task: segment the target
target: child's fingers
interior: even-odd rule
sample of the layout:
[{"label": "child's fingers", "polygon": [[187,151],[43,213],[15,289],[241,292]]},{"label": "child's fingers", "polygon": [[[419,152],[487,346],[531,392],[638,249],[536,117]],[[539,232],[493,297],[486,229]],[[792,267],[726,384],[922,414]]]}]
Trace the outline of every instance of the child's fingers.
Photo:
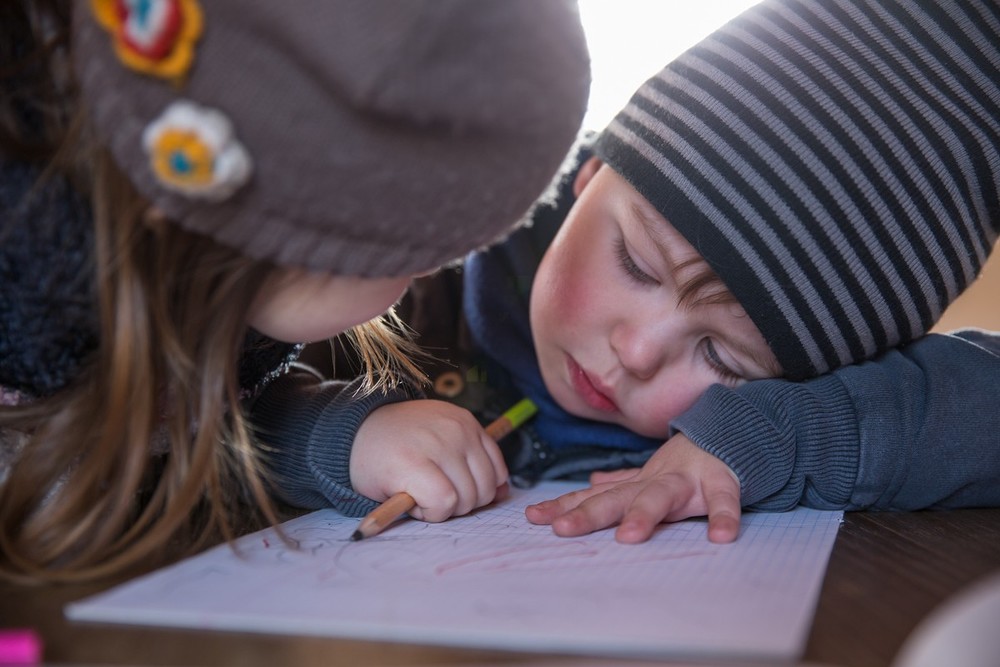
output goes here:
[{"label": "child's fingers", "polygon": [[719,485],[705,485],[704,491],[708,518],[708,538],[711,542],[720,543],[726,543],[734,541],[738,537],[740,526],[741,505],[738,485],[726,483],[730,480],[725,480]]},{"label": "child's fingers", "polygon": [[636,484],[623,484],[611,486],[584,500],[574,509],[554,519],[551,523],[553,530],[557,535],[569,537],[582,535],[605,528],[619,522],[631,504],[639,488]]},{"label": "child's fingers", "polygon": [[[460,512],[464,492],[466,498],[475,493],[475,485],[465,465],[453,466],[454,470],[448,470],[435,465],[428,465],[420,468],[419,473],[411,476],[404,488],[414,499],[416,506],[410,513],[414,518],[430,522],[441,522]],[[466,480],[462,481],[462,470]]]},{"label": "child's fingers", "polygon": [[[451,516],[461,516],[484,504],[480,500],[484,495],[488,495],[491,501],[497,485],[488,482],[484,485],[481,479],[482,475],[478,475],[469,459],[463,457],[446,460],[442,465],[444,471],[457,493],[458,499],[452,509]],[[488,476],[492,479],[492,468],[488,467]],[[482,469],[484,466],[475,466]]]},{"label": "child's fingers", "polygon": [[615,534],[617,542],[632,544],[644,542],[650,538],[658,525],[666,519],[680,506],[686,501],[685,485],[645,480],[641,486],[641,490],[636,495],[625,512]]},{"label": "child's fingers", "polygon": [[[479,448],[474,448],[467,453],[466,461],[476,486],[476,496],[473,508],[483,506],[493,501],[496,496],[497,488],[507,480],[506,469],[496,444],[488,438],[484,437],[483,446]],[[498,471],[496,457],[490,455],[494,449],[499,460],[500,470]]]},{"label": "child's fingers", "polygon": [[498,444],[487,435],[484,430],[483,449],[489,458],[493,468],[496,482],[496,487],[508,481],[509,473],[501,450]]},{"label": "child's fingers", "polygon": [[739,535],[740,525],[739,514],[734,514],[727,512],[723,512],[709,515],[708,531],[707,535],[710,542],[717,543],[727,543],[735,541]]},{"label": "child's fingers", "polygon": [[548,500],[528,506],[525,511],[526,516],[530,522],[537,524],[551,524],[553,520],[575,508],[586,499],[601,492],[602,489],[591,488],[570,492],[553,499]]},{"label": "child's fingers", "polygon": [[590,474],[589,482],[593,486],[600,484],[624,481],[628,480],[636,476],[641,469],[639,468],[629,468],[610,471],[596,471]]}]

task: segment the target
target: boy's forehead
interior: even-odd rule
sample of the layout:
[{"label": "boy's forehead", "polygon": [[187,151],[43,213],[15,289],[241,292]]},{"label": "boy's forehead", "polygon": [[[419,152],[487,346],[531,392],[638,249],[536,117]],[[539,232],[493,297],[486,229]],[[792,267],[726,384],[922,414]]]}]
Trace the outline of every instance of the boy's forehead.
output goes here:
[{"label": "boy's forehead", "polygon": [[[606,172],[619,182],[616,187],[627,188],[628,202],[624,209],[632,224],[639,229],[661,255],[675,285],[683,285],[687,279],[708,270],[718,281],[718,285],[727,291],[722,281],[701,254],[683,234],[624,178],[609,166]],[[743,357],[749,360],[769,376],[778,376],[782,374],[781,365],[758,331],[754,337],[731,335],[727,337],[728,343],[738,350]],[[747,312],[736,300],[721,305],[738,319],[747,319]]]},{"label": "boy's forehead", "polygon": [[618,182],[617,187],[626,188],[629,201],[625,211],[630,219],[641,228],[657,250],[663,255],[665,260],[672,270],[676,270],[679,265],[689,263],[695,259],[704,260],[702,256],[681,232],[637,190],[620,174],[608,165],[601,167]]}]

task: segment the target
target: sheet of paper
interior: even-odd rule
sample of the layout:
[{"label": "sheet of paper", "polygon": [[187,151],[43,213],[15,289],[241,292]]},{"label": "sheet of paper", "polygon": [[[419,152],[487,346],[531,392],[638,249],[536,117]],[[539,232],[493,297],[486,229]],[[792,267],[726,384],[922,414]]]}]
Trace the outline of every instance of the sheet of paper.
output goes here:
[{"label": "sheet of paper", "polygon": [[271,528],[239,539],[236,552],[226,544],[68,607],[67,617],[76,620],[340,637],[531,651],[635,657],[722,657],[795,659],[801,655],[842,513],[802,509],[780,514],[744,514],[739,540],[721,546],[706,541],[704,521],[694,520],[663,526],[650,541],[640,545],[617,544],[611,529],[578,538],[559,538],[546,526],[533,526],[523,516],[525,506],[576,487],[562,483],[547,483],[530,490],[514,489],[510,499],[474,514],[434,525],[405,519],[376,537],[354,542],[350,538],[359,521],[326,509],[284,523],[291,549]]}]

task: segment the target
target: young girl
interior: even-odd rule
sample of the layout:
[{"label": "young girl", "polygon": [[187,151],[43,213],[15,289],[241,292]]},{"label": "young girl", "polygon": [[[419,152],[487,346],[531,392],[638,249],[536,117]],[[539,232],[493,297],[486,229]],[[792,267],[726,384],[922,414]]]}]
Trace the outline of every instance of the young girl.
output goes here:
[{"label": "young girl", "polygon": [[[427,271],[503,233],[543,190],[573,140],[583,114],[589,79],[583,34],[571,3],[425,1],[404,3],[319,1],[302,4],[216,0],[33,2],[4,3],[0,17],[3,89],[0,146],[0,569],[4,576],[65,580],[103,576],[153,564],[177,544],[192,550],[220,534],[228,538],[247,505],[276,520],[269,493],[295,487],[294,468],[320,429],[302,441],[271,442],[268,430],[286,422],[276,404],[308,405],[334,421],[414,394],[398,375],[417,374],[390,319],[369,321],[394,304],[414,273]],[[446,451],[412,438],[395,444],[365,471],[367,481],[427,498],[419,486],[429,477],[434,496],[423,505],[435,519],[489,502],[507,475],[494,442],[483,436]],[[350,328],[366,365],[354,382],[333,384],[304,373],[288,374],[303,342],[330,337]],[[451,493],[459,500],[445,508],[437,500]],[[418,463],[402,475],[399,461]]]},{"label": "young girl", "polygon": [[[594,474],[591,488],[529,508],[528,518],[571,536],[617,524],[619,541],[643,541],[660,522],[707,514],[710,540],[736,539],[741,507],[781,511],[802,503],[819,508],[898,509],[1000,505],[1000,410],[1000,335],[980,331],[924,336],[947,306],[973,280],[996,241],[1000,220],[1000,13],[995,2],[770,0],[754,7],[691,49],[648,82],[604,132],[563,179],[554,203],[536,208],[533,223],[494,248],[469,256],[461,273],[415,285],[402,310],[426,346],[451,363],[430,370],[440,392],[488,418],[524,394],[539,404],[539,415],[504,452],[514,481]],[[388,423],[404,406],[391,405],[372,414],[370,420]]]}]

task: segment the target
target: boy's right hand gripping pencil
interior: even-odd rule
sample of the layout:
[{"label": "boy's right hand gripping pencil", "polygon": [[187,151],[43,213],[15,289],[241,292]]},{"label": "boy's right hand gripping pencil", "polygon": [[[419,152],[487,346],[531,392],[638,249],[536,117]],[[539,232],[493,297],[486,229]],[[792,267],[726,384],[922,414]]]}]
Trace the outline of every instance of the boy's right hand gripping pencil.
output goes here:
[{"label": "boy's right hand gripping pencil", "polygon": [[[352,535],[351,539],[356,541],[376,535],[393,522],[401,515],[410,511],[416,504],[412,496],[405,492],[399,492],[391,497],[370,513],[361,521],[357,529]],[[498,441],[523,424],[537,412],[537,406],[529,399],[522,399],[498,418],[487,426],[485,430],[493,439]]]}]

